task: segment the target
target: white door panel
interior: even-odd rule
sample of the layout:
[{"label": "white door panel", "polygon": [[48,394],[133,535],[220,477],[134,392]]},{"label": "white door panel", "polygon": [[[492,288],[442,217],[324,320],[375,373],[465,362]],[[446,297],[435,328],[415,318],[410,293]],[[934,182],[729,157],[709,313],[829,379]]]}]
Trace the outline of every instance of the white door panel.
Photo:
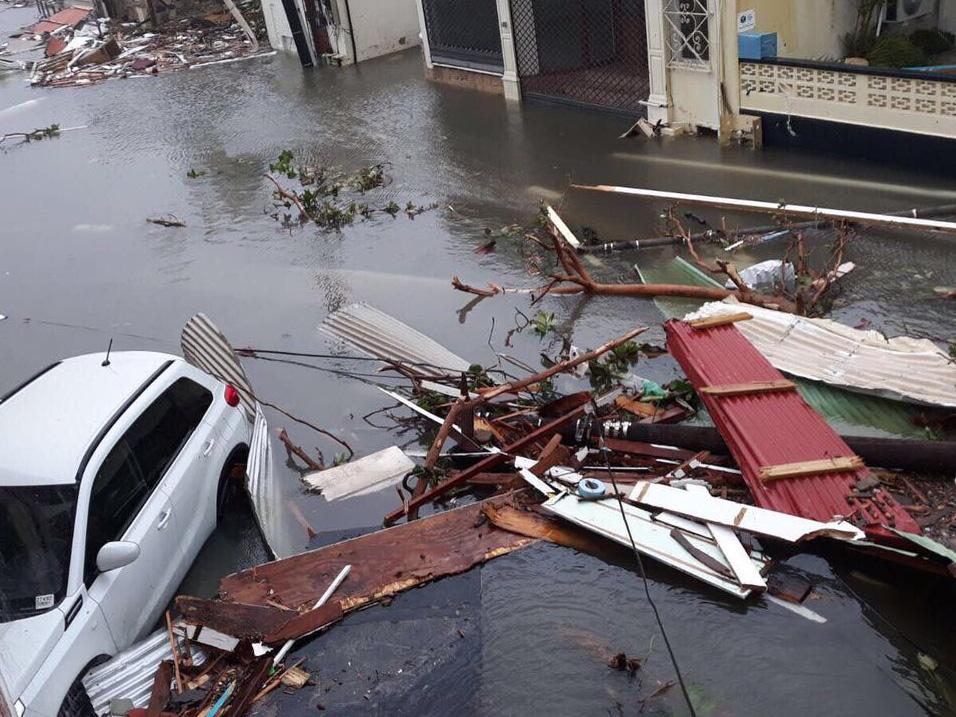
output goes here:
[{"label": "white door panel", "polygon": [[171,574],[181,559],[178,543],[179,530],[173,504],[168,495],[160,489],[154,491],[121,539],[136,543],[140,548],[140,556],[129,565],[106,573],[97,574],[89,588],[89,595],[101,608],[112,636],[119,649],[125,649],[143,635],[154,625],[176,586],[171,580]]}]

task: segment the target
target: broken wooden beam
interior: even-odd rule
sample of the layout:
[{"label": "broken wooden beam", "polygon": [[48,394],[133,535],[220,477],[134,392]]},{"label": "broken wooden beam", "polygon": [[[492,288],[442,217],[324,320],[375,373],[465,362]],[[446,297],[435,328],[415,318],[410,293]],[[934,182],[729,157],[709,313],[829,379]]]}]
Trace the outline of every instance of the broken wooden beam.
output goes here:
[{"label": "broken wooden beam", "polygon": [[803,461],[777,465],[761,467],[758,472],[758,477],[762,482],[824,474],[850,472],[864,468],[865,464],[860,456],[849,456]]},{"label": "broken wooden beam", "polygon": [[741,321],[751,320],[754,316],[745,312],[737,312],[739,313],[726,314],[698,319],[687,322],[692,328],[698,330],[703,330],[734,323]]},{"label": "broken wooden beam", "polygon": [[732,396],[756,394],[772,392],[796,390],[796,386],[794,382],[785,379],[768,381],[755,381],[733,384],[710,386],[702,386],[697,392],[715,396]]},{"label": "broken wooden beam", "polygon": [[[510,504],[516,494],[512,493],[372,533],[226,576],[220,583],[220,595],[226,604],[269,605],[297,611],[310,608],[345,565],[352,564],[351,574],[322,609],[335,605],[346,613],[434,580],[466,571],[476,565],[531,544],[535,540],[499,528],[488,522],[482,511],[485,505],[501,506]],[[268,635],[270,641],[296,637],[287,630]],[[315,631],[318,620],[310,620],[307,626],[309,632]]]}]

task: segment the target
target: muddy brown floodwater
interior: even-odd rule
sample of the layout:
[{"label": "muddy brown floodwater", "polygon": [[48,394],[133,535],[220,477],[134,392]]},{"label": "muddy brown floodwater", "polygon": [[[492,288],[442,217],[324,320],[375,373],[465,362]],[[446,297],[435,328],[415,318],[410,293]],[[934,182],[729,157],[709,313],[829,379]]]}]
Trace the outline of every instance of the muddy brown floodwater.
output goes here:
[{"label": "muddy brown floodwater", "polygon": [[[500,240],[495,254],[474,255],[489,230],[532,221],[538,199],[560,202],[569,181],[634,185],[865,210],[888,210],[956,201],[956,187],[948,180],[817,156],[719,147],[708,137],[667,142],[619,141],[625,120],[563,107],[507,105],[499,98],[425,82],[419,53],[414,50],[352,68],[300,71],[293,58],[281,57],[75,89],[33,90],[16,74],[0,77],[0,132],[50,125],[85,127],[50,140],[0,151],[0,313],[0,393],[56,358],[107,348],[178,351],[178,330],[196,310],[213,317],[237,345],[322,353],[331,348],[316,327],[330,310],[352,301],[369,301],[475,361],[490,362],[489,334],[499,349],[526,297],[497,297],[458,315],[471,297],[452,291],[449,280],[456,273],[472,283],[529,284],[517,245]],[[353,616],[302,648],[319,688],[266,701],[260,712],[290,714],[371,712],[437,714],[685,714],[676,689],[643,702],[673,674],[637,574],[627,556],[609,563],[550,545],[538,545]],[[769,603],[746,607],[664,568],[649,566],[650,587],[701,715],[908,715],[953,713],[956,638],[951,597],[901,575],[801,554],[786,564],[818,585],[812,607],[828,621],[817,625]],[[850,258],[861,267],[848,278],[834,315],[855,324],[863,318],[892,334],[956,338],[954,305],[934,298],[932,286],[956,286],[956,239],[871,232],[853,242]],[[270,189],[261,174],[284,148],[302,159],[351,167],[387,160],[392,181],[384,197],[442,207],[413,219],[383,217],[326,235],[310,228],[285,231],[268,216]],[[317,370],[250,359],[247,369],[259,394],[343,436],[361,454],[412,439],[370,426],[361,417],[389,403],[367,383]],[[592,346],[637,324],[655,325],[647,340],[660,341],[660,312],[650,300],[553,298],[543,302],[578,345]],[[314,546],[377,524],[397,500],[393,490],[331,505],[300,490],[295,471],[280,464],[280,479],[318,534]],[[644,202],[570,193],[563,212],[575,225],[587,224],[609,241],[653,235],[659,208]],[[248,519],[238,518],[213,535],[181,590],[209,594],[221,575],[262,559],[262,548]],[[631,275],[633,262],[667,262],[674,250],[611,256],[595,271],[618,277]],[[272,428],[286,426],[296,443],[333,455],[336,446],[271,412]],[[606,659],[618,652],[651,657],[636,678],[607,668]],[[526,332],[516,339],[515,354],[534,363],[544,343]],[[32,20],[32,9],[0,12],[0,26],[9,29]],[[186,222],[186,228],[162,228],[144,220],[171,212]],[[646,366],[646,376],[664,378],[677,372],[665,358]],[[293,524],[299,549],[310,542]]]}]

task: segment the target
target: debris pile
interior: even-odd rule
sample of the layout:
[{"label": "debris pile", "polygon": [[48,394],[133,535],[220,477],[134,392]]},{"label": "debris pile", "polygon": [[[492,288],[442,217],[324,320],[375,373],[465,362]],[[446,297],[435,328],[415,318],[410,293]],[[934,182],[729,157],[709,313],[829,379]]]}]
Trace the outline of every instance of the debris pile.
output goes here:
[{"label": "debris pile", "polygon": [[[42,49],[42,56],[17,66],[29,70],[31,83],[38,86],[59,87],[91,85],[112,78],[133,78],[275,54],[271,50],[260,48],[258,39],[264,32],[262,20],[254,20],[252,29],[241,12],[210,12],[203,15],[168,20],[157,29],[146,31],[143,23],[120,23],[103,19],[94,19],[89,9],[70,7],[25,29],[13,41],[17,53]],[[244,8],[245,13],[261,15],[261,9],[250,6]]]},{"label": "debris pile", "polygon": [[[566,344],[538,370],[496,350],[497,364],[487,367],[469,361],[378,309],[359,303],[328,315],[320,329],[343,347],[408,382],[408,391],[379,389],[434,434],[421,456],[396,446],[328,468],[282,434],[290,458],[303,461],[302,486],[332,502],[394,488],[400,501],[382,520],[387,528],[224,577],[215,600],[179,596],[169,628],[171,653],[156,672],[149,703],[155,713],[242,715],[279,685],[293,690],[323,678],[319,668],[286,657],[295,642],[324,630],[352,612],[542,541],[609,559],[630,550],[643,576],[645,558],[694,578],[703,590],[715,589],[745,605],[770,602],[818,624],[827,620],[808,606],[814,586],[779,568],[776,562],[808,543],[824,556],[865,555],[950,580],[956,577],[956,552],[947,544],[955,503],[952,491],[931,489],[892,469],[952,465],[954,452],[930,442],[843,439],[803,396],[797,377],[855,395],[875,391],[888,398],[950,408],[956,368],[928,343],[877,339],[876,335],[788,313],[808,304],[790,300],[802,270],[759,296],[730,264],[713,268],[734,281],[697,294],[673,290],[662,295],[729,300],[665,323],[666,351],[634,341],[648,329],[638,326],[588,351]],[[550,207],[545,214],[560,272],[538,293],[601,293],[583,263],[571,230]],[[633,373],[637,363],[666,353],[675,359],[688,378],[662,386]],[[554,316],[543,312],[525,325],[542,338],[554,330]],[[291,352],[244,348],[238,353],[250,359],[281,360]],[[637,672],[642,662],[621,652],[609,662],[613,669]],[[830,346],[818,336],[829,335],[833,350],[800,366],[794,363],[801,353]],[[922,382],[892,380],[920,363],[928,368]],[[859,369],[837,371],[831,363],[852,352]],[[714,425],[676,425],[705,410]],[[801,333],[811,337],[799,351],[779,344],[799,341]],[[844,266],[843,247],[833,255],[834,267]],[[505,291],[496,287],[472,292],[482,297]],[[197,667],[194,650],[207,661]],[[956,229],[937,221],[936,230]],[[881,380],[878,366],[891,367]]]}]

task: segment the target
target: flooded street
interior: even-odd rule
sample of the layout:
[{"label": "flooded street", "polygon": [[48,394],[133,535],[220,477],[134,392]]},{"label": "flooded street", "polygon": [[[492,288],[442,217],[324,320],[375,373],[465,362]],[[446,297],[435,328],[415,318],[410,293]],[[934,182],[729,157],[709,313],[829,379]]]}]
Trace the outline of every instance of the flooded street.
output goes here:
[{"label": "flooded street", "polygon": [[[282,56],[72,89],[34,89],[17,73],[0,74],[0,133],[57,125],[74,129],[52,139],[0,149],[0,227],[0,395],[57,358],[93,351],[143,349],[179,354],[179,330],[199,310],[214,319],[236,346],[324,354],[335,347],[317,328],[330,311],[359,300],[379,307],[473,362],[490,363],[520,311],[530,313],[527,296],[493,296],[462,312],[473,297],[452,290],[453,275],[473,285],[532,286],[517,240],[499,238],[495,253],[474,254],[501,227],[532,224],[539,200],[559,204],[570,224],[591,226],[603,242],[656,236],[661,224],[656,203],[567,190],[570,182],[625,185],[879,212],[956,202],[956,184],[947,178],[806,154],[721,147],[710,137],[654,141],[616,139],[629,123],[622,118],[565,107],[508,104],[498,97],[425,81],[418,49],[352,66],[301,71],[294,57]],[[622,550],[607,561],[542,543],[351,616],[301,649],[321,687],[314,694],[278,695],[261,713],[314,715],[319,704],[331,714],[418,712],[422,714],[686,714],[676,688],[643,704],[658,685],[674,677],[630,554]],[[950,596],[917,582],[900,587],[890,572],[857,568],[846,558],[801,554],[787,561],[788,569],[811,578],[820,597],[811,607],[828,621],[818,625],[765,601],[748,607],[658,564],[648,564],[650,587],[700,715],[803,715],[820,710],[842,715],[956,715],[956,618]],[[853,241],[848,257],[859,266],[842,287],[832,317],[896,335],[956,339],[956,311],[932,287],[956,287],[956,240],[872,229]],[[398,434],[386,416],[362,417],[392,403],[373,384],[404,384],[388,373],[359,380],[327,369],[373,372],[373,366],[315,358],[313,367],[246,358],[245,367],[259,396],[342,437],[361,456],[393,444],[422,450],[416,432]],[[311,225],[287,230],[274,220],[267,166],[288,148],[302,162],[354,168],[384,161],[391,181],[380,198],[438,207],[413,219],[382,217],[324,234]],[[312,538],[289,516],[299,550],[377,526],[398,501],[394,489],[335,503],[305,493],[276,441],[277,466],[286,493],[319,535]],[[550,297],[541,302],[578,346],[594,346],[639,324],[652,327],[642,340],[663,345],[662,313],[651,299]],[[221,576],[266,558],[252,522],[248,517],[231,519],[212,536],[183,586],[183,592],[212,595]],[[681,252],[675,248],[601,256],[594,273],[617,279],[634,278],[633,265],[661,265]],[[319,448],[330,463],[340,446],[271,410],[269,420],[307,450]],[[516,336],[512,354],[536,367],[546,344],[527,332]],[[635,677],[606,667],[611,654],[650,655],[646,667]],[[667,357],[647,363],[645,376],[661,381],[681,374]],[[33,8],[0,11],[0,32],[33,20]],[[145,218],[172,214],[187,224],[181,229],[148,224]],[[780,255],[780,247],[760,247],[737,264]]]}]

